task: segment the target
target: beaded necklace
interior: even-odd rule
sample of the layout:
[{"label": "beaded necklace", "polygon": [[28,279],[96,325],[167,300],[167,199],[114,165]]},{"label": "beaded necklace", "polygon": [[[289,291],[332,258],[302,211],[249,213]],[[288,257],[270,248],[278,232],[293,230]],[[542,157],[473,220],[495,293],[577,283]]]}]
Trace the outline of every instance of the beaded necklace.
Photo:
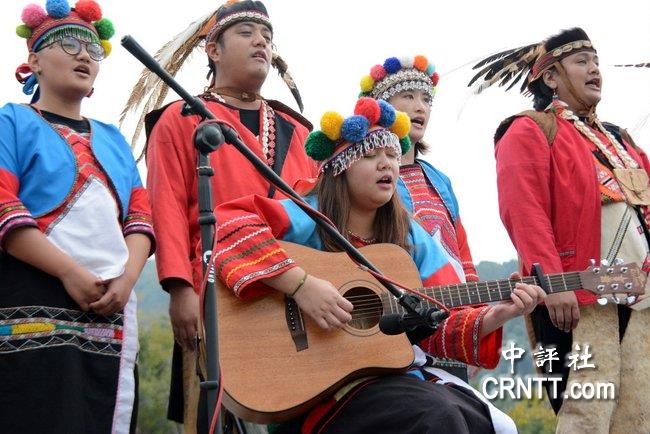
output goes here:
[{"label": "beaded necklace", "polygon": [[[257,138],[261,143],[263,155],[264,155],[269,166],[273,166],[275,159],[276,134],[275,121],[275,111],[263,98],[261,101],[261,131]],[[224,98],[220,94],[209,90],[205,92],[214,99],[223,104],[227,104]]]},{"label": "beaded necklace", "polygon": [[594,119],[594,125],[607,137],[617,154],[612,153],[594,132],[576,115],[563,102],[553,102],[550,110],[555,110],[561,118],[572,122],[575,128],[591,141],[606,157],[614,169],[613,172],[623,191],[629,204],[634,205],[650,205],[650,188],[648,175],[630,155],[620,142],[616,139],[612,133],[607,130],[597,118]]}]

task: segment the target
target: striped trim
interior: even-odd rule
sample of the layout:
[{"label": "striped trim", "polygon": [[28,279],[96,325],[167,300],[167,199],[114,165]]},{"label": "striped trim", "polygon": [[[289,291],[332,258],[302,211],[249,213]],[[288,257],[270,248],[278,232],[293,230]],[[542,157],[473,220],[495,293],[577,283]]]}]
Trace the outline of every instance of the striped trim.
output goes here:
[{"label": "striped trim", "polygon": [[279,270],[288,266],[294,263],[293,259],[288,258],[264,270],[257,271],[249,274],[243,277],[236,282],[232,289],[237,294],[239,294],[240,287],[245,284],[249,281],[256,278],[274,273]]},{"label": "striped trim", "polygon": [[230,225],[239,221],[248,219],[257,218],[259,219],[259,216],[255,214],[247,214],[249,215],[240,216],[227,221],[219,226],[217,228],[217,232],[224,229],[226,227]]},{"label": "striped trim", "polygon": [[232,256],[220,262],[217,271],[217,273],[219,276],[227,264],[235,260],[240,259],[251,254],[253,252],[276,242],[276,239],[269,239],[248,249],[234,256]]},{"label": "striped trim", "polygon": [[467,352],[467,348],[465,339],[467,326],[470,316],[469,312],[464,312],[464,318],[463,323],[461,329],[461,341],[462,353],[464,360],[468,361],[471,360],[468,353]]},{"label": "striped trim", "polygon": [[486,314],[491,308],[491,306],[487,306],[483,308],[475,320],[472,334],[474,365],[478,366],[482,366],[479,357],[479,341],[480,331],[483,319]]},{"label": "striped trim", "polygon": [[258,258],[252,261],[246,262],[237,266],[230,270],[228,274],[224,280],[227,285],[230,278],[234,273],[243,268],[246,267],[258,264],[279,253],[284,252],[284,249],[280,248],[276,248],[278,249],[273,250]]},{"label": "striped trim", "polygon": [[[449,322],[449,318],[443,321],[442,336],[441,335],[442,347],[442,351],[443,355],[445,358],[449,358],[446,342],[446,332],[447,326]],[[435,353],[431,347],[432,339],[430,339],[430,342],[428,350],[429,353],[431,354]]]},{"label": "striped trim", "polygon": [[267,225],[264,223],[251,223],[247,224],[244,224],[240,226],[218,239],[218,243],[225,241],[228,238],[241,230],[247,227],[264,227]]},{"label": "striped trim", "polygon": [[264,228],[247,235],[229,246],[217,252],[216,255],[217,257],[228,251],[232,250],[233,249],[239,245],[247,240],[264,232],[270,232],[270,228],[268,226]]}]

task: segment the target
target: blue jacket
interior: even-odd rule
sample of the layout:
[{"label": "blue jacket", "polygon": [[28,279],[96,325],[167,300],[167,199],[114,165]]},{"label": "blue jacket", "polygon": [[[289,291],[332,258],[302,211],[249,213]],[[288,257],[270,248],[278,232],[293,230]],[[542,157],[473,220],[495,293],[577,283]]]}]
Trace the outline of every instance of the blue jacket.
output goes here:
[{"label": "blue jacket", "polygon": [[[55,209],[67,198],[74,186],[77,174],[76,161],[72,150],[66,140],[29,106],[10,103],[0,109],[0,171],[8,172],[17,178],[19,185],[18,197],[34,217],[43,216]],[[130,147],[116,127],[91,119],[91,146],[98,163],[107,175],[110,182],[119,199],[120,214],[122,219],[126,217],[132,189],[142,185]]]}]

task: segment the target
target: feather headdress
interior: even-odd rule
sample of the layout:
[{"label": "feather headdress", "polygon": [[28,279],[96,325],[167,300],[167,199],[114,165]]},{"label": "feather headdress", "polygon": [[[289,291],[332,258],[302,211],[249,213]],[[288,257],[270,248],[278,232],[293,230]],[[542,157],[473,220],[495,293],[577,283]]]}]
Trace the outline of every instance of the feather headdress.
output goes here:
[{"label": "feather headdress", "polygon": [[500,87],[508,85],[508,91],[524,78],[519,92],[526,94],[530,93],[530,85],[540,78],[543,73],[565,57],[576,52],[586,50],[595,51],[586,33],[581,28],[573,28],[562,32],[541,42],[503,51],[492,55],[477,63],[472,69],[479,70],[467,85],[477,94],[491,86],[496,84]]},{"label": "feather headdress", "polygon": [[[255,21],[266,25],[272,30],[271,23],[265,8],[262,2],[249,0],[236,1],[230,0],[215,11],[208,13],[192,23],[184,30],[160,48],[154,57],[171,76],[175,76],[196,48],[200,46],[203,41],[215,39],[229,27],[239,22],[246,21]],[[143,130],[145,117],[150,111],[160,108],[168,93],[168,87],[158,76],[145,68],[142,72],[130,95],[120,116],[119,123],[123,123],[129,113],[142,107],[130,145],[135,148],[137,140]],[[300,94],[294,81],[289,73],[287,64],[275,51],[272,56],[272,66],[277,69],[280,75],[291,91],[302,112],[303,106]]]}]

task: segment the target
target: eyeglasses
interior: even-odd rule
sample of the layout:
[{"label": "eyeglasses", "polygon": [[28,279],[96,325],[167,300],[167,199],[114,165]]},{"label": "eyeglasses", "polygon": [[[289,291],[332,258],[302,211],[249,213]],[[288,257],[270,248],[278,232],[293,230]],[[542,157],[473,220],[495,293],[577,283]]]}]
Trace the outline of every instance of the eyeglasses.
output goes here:
[{"label": "eyeglasses", "polygon": [[66,36],[61,39],[56,40],[44,46],[40,47],[38,51],[42,50],[59,42],[63,50],[63,51],[70,55],[75,56],[80,53],[83,45],[84,45],[89,56],[94,60],[98,62],[105,58],[105,51],[102,45],[96,42],[85,42],[71,36]]}]

